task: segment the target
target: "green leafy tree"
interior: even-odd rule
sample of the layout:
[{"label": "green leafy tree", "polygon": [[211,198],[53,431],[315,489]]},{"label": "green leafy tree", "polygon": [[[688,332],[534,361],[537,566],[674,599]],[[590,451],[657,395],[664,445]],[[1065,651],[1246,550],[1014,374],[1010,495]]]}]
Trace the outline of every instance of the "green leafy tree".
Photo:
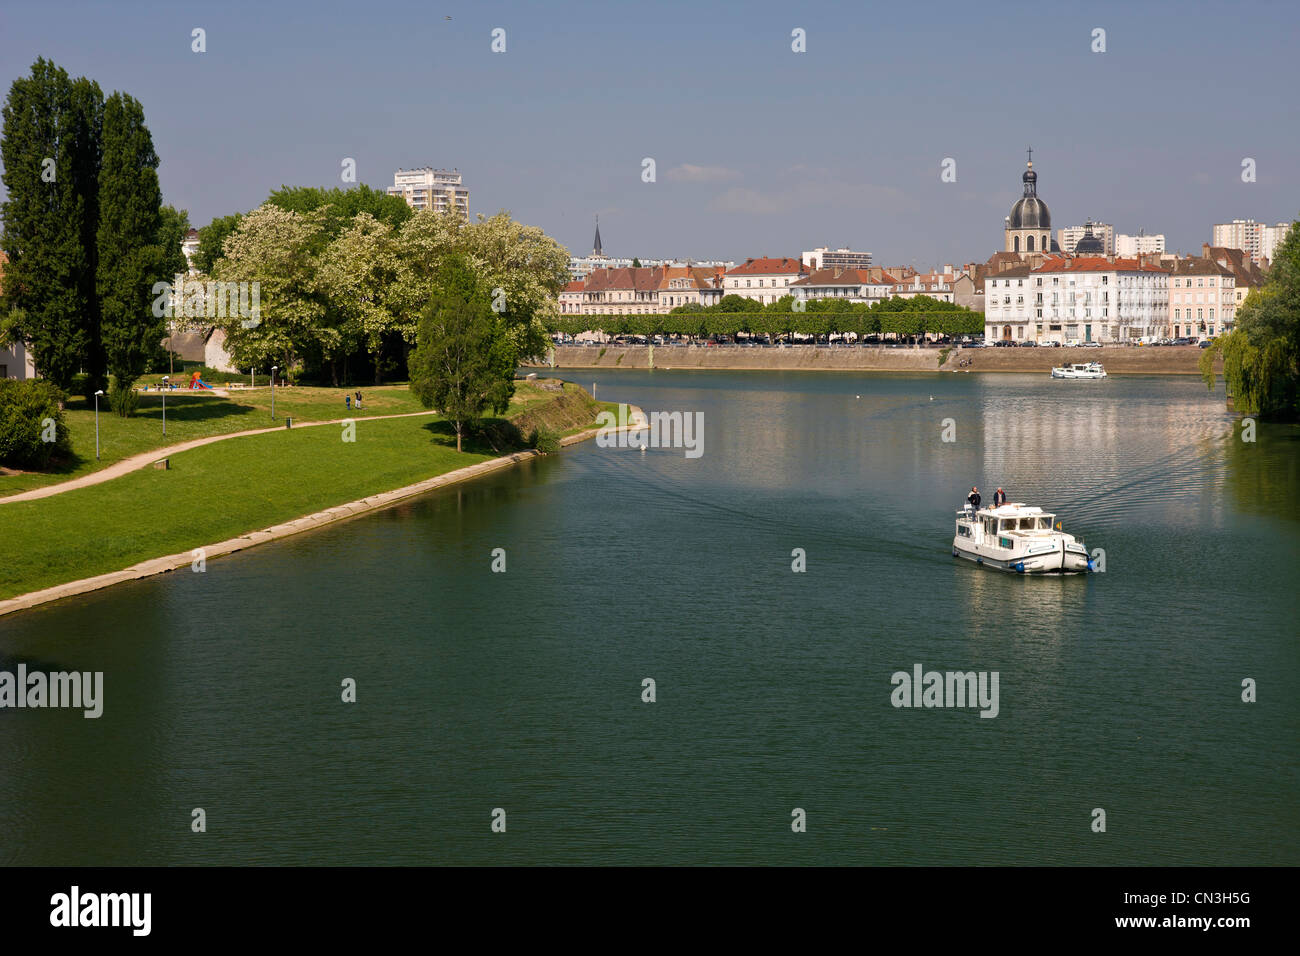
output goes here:
[{"label": "green leafy tree", "polygon": [[722,297],[716,305],[709,307],[714,311],[722,313],[736,313],[750,311],[757,308],[756,304],[750,300],[735,294],[729,294]]},{"label": "green leafy tree", "polygon": [[161,245],[164,221],[161,209],[161,191],[156,170],[159,161],[138,100],[116,91],[105,103],[102,136],[103,149],[99,185],[100,223],[98,233],[97,290],[101,306],[101,333],[108,369],[113,374],[112,407],[125,417],[134,410],[132,388],[136,379],[144,372],[166,331],[165,317],[151,309],[154,283],[171,281],[176,260]]},{"label": "green leafy tree", "polygon": [[161,221],[158,240],[163,252],[163,268],[171,277],[188,272],[188,265],[183,249],[183,243],[191,227],[187,210],[178,210],[170,205],[163,205],[160,211]]},{"label": "green leafy tree", "polygon": [[1225,384],[1236,411],[1267,419],[1300,420],[1300,223],[1293,223],[1286,238],[1277,250],[1265,284],[1249,293],[1236,314],[1235,328],[1225,335],[1219,336],[1201,356],[1200,369],[1207,386],[1213,390],[1215,381],[1214,362],[1217,356],[1222,358]]},{"label": "green leafy tree", "polygon": [[415,328],[395,310],[392,292],[397,280],[399,261],[396,232],[390,225],[376,219],[369,212],[361,212],[326,248],[321,258],[318,285],[327,298],[329,306],[341,316],[346,327],[344,338],[348,341],[360,340],[374,359],[376,386],[382,382],[381,352],[385,335],[396,332],[414,339]]},{"label": "green leafy tree", "polygon": [[453,426],[459,453],[466,429],[490,409],[500,414],[507,409],[512,393],[516,354],[501,320],[492,310],[490,297],[480,289],[473,270],[462,260],[453,258],[444,263],[437,285],[421,317],[416,348],[410,358],[410,388],[426,408],[438,408]]},{"label": "green leafy tree", "polygon": [[27,342],[39,373],[61,388],[68,388],[79,369],[88,372],[87,389],[92,392],[103,383],[104,361],[100,335],[96,277],[97,189],[103,98],[98,85],[83,78],[72,81],[64,70],[42,57],[33,64],[31,75],[14,81],[3,108],[3,137],[0,148],[7,197],[0,209],[5,229],[0,243],[7,255],[2,338]]},{"label": "green leafy tree", "polygon": [[503,322],[507,334],[520,359],[541,357],[549,347],[548,326],[558,317],[557,296],[568,281],[568,252],[539,228],[517,223],[505,212],[465,224],[455,212],[439,213],[425,209],[411,218],[401,229],[399,243],[400,265],[393,309],[408,316],[418,315],[437,284],[444,262],[456,257],[473,270]]},{"label": "green leafy tree", "polygon": [[354,188],[291,187],[283,186],[269,195],[267,202],[280,208],[301,214],[324,210],[322,238],[326,243],[336,238],[352,224],[357,215],[364,213],[391,227],[399,227],[413,216],[414,211],[402,196],[388,195],[386,191],[361,184]]},{"label": "green leafy tree", "polygon": [[247,317],[236,314],[212,320],[225,331],[227,348],[239,366],[268,368],[273,363],[284,369],[298,368],[306,356],[331,368],[334,385],[339,385],[340,359],[358,343],[345,339],[346,330],[330,320],[319,287],[319,259],[311,250],[318,247],[323,217],[317,212],[301,215],[267,203],[242,218],[237,230],[226,237],[214,277],[217,281],[258,284],[259,316]]},{"label": "green leafy tree", "polygon": [[194,256],[194,267],[197,271],[206,275],[213,275],[216,271],[217,262],[224,256],[223,247],[226,238],[238,229],[243,218],[242,214],[237,213],[222,217],[214,218],[212,222],[198,230],[199,246]]}]

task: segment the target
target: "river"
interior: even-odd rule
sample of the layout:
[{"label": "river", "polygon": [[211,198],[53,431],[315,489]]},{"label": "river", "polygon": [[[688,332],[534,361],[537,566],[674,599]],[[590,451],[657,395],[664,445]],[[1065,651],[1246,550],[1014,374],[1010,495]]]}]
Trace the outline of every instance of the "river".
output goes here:
[{"label": "river", "polygon": [[[565,373],[605,399],[703,415],[703,454],[581,446],[367,516],[209,562],[205,573],[175,572],[0,619],[0,669],[103,671],[103,717],[67,710],[0,709],[0,860],[7,864],[665,864],[1300,864],[1300,827],[1300,441],[1295,427],[1261,426],[1255,443],[1233,438],[1221,395],[1184,376],[1055,382],[1042,375],[991,375],[603,370]],[[1057,511],[1068,530],[1105,552],[1105,574],[1028,579],[952,559],[953,512],[972,484]],[[998,710],[893,707],[891,675],[915,667],[1000,674]],[[1242,702],[1243,680],[1257,681],[1258,703]],[[341,700],[344,679],[356,681],[356,702]],[[806,833],[791,830],[796,807],[806,813]],[[492,832],[495,809],[505,810],[506,832]],[[643,679],[654,680],[655,702],[643,702]],[[194,809],[204,810],[206,832],[193,832]]]}]

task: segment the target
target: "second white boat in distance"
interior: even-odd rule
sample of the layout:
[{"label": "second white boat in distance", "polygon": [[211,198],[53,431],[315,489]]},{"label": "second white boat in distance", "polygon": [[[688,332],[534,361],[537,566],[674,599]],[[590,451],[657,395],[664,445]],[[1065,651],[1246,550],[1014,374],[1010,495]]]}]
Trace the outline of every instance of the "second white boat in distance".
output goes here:
[{"label": "second white boat in distance", "polygon": [[952,547],[953,556],[971,560],[979,564],[1015,573],[1068,573],[1093,571],[1093,563],[1083,542],[1062,531],[1055,515],[1021,503],[1008,503],[997,507],[974,510],[968,507],[956,513],[956,532]]},{"label": "second white boat in distance", "polygon": [[1051,377],[1063,379],[1103,379],[1108,376],[1103,367],[1100,363],[1092,362],[1090,363],[1076,363],[1063,367],[1054,367],[1051,371]]}]

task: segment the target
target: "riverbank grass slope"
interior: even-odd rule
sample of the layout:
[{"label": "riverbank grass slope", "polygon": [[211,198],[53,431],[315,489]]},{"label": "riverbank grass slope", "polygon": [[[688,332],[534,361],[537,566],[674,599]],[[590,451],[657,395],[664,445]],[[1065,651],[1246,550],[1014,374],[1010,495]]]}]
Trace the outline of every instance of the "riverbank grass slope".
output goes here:
[{"label": "riverbank grass slope", "polygon": [[[354,441],[344,441],[344,426],[329,425],[232,438],[173,455],[170,470],[143,469],[103,483],[36,500],[0,504],[0,600],[76,580],[116,571],[155,557],[190,550],[479,463],[518,449],[493,447],[482,440],[467,442],[465,453],[456,453],[452,427],[439,415],[356,421]],[[562,391],[548,390],[543,383],[520,383],[504,422],[515,424],[525,436],[538,423],[567,434],[592,427],[599,412],[616,406],[596,402],[580,387],[566,382]]]}]

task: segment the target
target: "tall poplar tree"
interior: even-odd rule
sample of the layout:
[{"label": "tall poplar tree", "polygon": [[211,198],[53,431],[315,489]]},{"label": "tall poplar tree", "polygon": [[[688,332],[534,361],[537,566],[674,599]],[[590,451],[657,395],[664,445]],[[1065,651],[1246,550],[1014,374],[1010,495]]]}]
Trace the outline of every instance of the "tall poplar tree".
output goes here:
[{"label": "tall poplar tree", "polygon": [[1,244],[6,254],[4,337],[27,342],[39,374],[66,390],[79,370],[90,372],[88,390],[92,392],[102,383],[103,363],[95,283],[96,265],[95,234],[98,221],[97,183],[103,100],[98,84],[83,78],[74,81],[54,63],[41,58],[34,63],[30,76],[15,80],[3,108],[3,137],[0,148],[8,197],[0,209],[5,225]]},{"label": "tall poplar tree", "polygon": [[97,286],[101,305],[102,341],[108,369],[115,379],[111,405],[124,417],[134,410],[130,388],[144,371],[166,332],[165,317],[153,315],[154,283],[172,281],[174,262],[161,243],[163,220],[157,168],[159,161],[138,100],[117,91],[105,103],[103,117],[103,147],[99,181],[99,209]]}]

